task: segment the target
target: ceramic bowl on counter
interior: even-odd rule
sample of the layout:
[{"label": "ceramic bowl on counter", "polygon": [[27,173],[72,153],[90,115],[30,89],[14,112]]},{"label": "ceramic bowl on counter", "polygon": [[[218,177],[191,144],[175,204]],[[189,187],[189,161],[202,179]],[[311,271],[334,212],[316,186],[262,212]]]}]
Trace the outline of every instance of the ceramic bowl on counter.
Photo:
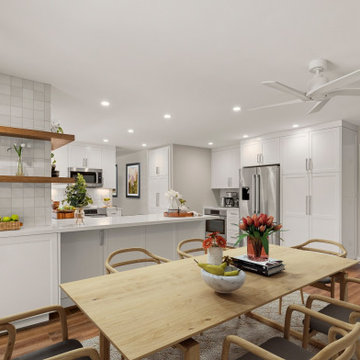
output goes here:
[{"label": "ceramic bowl on counter", "polygon": [[[244,283],[246,276],[245,272],[241,270],[239,271],[238,275],[234,276],[222,276],[216,275],[209,273],[203,269],[201,269],[201,274],[204,281],[208,286],[215,290],[215,292],[222,293],[230,293],[240,288]],[[234,267],[227,267],[224,271],[231,271],[238,269]]]}]

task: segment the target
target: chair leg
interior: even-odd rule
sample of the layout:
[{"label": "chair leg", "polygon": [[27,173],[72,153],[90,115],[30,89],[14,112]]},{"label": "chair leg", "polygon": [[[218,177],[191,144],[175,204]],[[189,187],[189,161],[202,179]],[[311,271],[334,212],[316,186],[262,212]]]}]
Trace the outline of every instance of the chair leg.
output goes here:
[{"label": "chair leg", "polygon": [[332,278],[331,276],[331,286],[330,290],[331,298],[335,298],[335,285],[336,283],[334,275]]},{"label": "chair leg", "polygon": [[301,287],[300,291],[301,299],[303,305],[305,305],[305,303],[303,290]]},{"label": "chair leg", "polygon": [[279,300],[279,307],[278,311],[281,316],[282,310],[282,297],[280,297]]}]

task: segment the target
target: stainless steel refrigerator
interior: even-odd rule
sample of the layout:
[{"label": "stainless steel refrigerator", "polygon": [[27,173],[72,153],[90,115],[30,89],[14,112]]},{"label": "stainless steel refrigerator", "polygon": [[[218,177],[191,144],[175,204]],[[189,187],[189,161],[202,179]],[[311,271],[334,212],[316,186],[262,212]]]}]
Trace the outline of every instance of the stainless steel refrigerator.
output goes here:
[{"label": "stainless steel refrigerator", "polygon": [[[280,165],[271,165],[267,166],[243,167],[240,171],[240,188],[239,195],[240,199],[239,203],[240,213],[240,219],[249,215],[265,213],[274,216],[274,221],[279,224],[280,220]],[[280,232],[275,232],[269,239],[269,243],[280,245]]]}]

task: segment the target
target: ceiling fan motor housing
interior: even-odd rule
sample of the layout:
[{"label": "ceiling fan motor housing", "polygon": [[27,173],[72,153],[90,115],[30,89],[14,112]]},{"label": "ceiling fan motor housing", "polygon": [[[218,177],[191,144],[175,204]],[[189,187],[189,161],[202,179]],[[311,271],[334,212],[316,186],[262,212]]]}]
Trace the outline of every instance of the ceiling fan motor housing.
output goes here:
[{"label": "ceiling fan motor housing", "polygon": [[308,69],[311,73],[316,73],[323,72],[327,70],[327,60],[323,59],[314,59],[309,62]]}]

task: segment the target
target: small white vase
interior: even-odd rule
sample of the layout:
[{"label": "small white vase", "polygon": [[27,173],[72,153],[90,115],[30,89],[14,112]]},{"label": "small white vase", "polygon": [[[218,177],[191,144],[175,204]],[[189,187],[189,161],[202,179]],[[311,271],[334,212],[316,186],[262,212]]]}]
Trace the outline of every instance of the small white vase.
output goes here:
[{"label": "small white vase", "polygon": [[215,247],[213,246],[208,249],[207,260],[208,264],[216,265],[220,265],[222,263],[223,253],[223,248],[219,247]]},{"label": "small white vase", "polygon": [[176,197],[169,197],[169,209],[175,210],[173,209],[178,209],[179,206],[178,205]]}]

